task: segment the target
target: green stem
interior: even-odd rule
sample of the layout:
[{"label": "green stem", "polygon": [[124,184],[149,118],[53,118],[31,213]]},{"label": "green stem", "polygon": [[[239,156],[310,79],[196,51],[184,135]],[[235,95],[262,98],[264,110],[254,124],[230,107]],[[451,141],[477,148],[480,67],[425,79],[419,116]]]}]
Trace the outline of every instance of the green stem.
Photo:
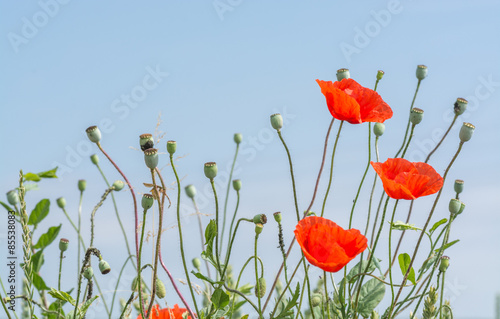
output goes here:
[{"label": "green stem", "polygon": [[396,200],[391,218],[389,233],[389,240],[388,244],[389,252],[388,257],[389,255],[389,275],[391,291],[391,298],[392,304],[394,301],[394,290],[392,274],[392,268],[393,262],[391,259],[392,253],[391,248],[392,250],[392,226],[394,222],[394,219],[397,207],[399,200]]},{"label": "green stem", "polygon": [[326,271],[323,271],[324,281],[323,279],[324,284],[325,296],[326,301],[327,315],[329,319],[331,318],[329,302],[329,298],[327,288]]},{"label": "green stem", "polygon": [[[58,289],[60,292],[61,288],[61,281],[62,267],[62,263],[64,256],[63,257],[63,252],[61,249],[60,256],[59,268],[58,281]],[[58,313],[60,315],[62,308],[62,304],[63,303],[59,302]]]},{"label": "green stem", "polygon": [[444,292],[445,276],[445,272],[442,273],[442,279],[441,277],[442,282],[441,287],[440,306],[439,308],[440,318],[441,319],[443,318],[443,308]]},{"label": "green stem", "polygon": [[340,134],[344,121],[341,121],[337,134],[335,141],[331,160],[330,171],[329,180],[327,189],[323,202],[321,214],[321,217],[323,217],[326,203],[329,193],[331,186],[333,175],[334,158]]},{"label": "green stem", "polygon": [[[299,303],[297,307],[297,314],[295,318],[296,319],[300,318],[298,317],[301,316],[302,318],[302,314],[300,310],[302,305],[303,298],[305,294],[303,292],[300,297],[300,299]],[[305,287],[306,283],[308,283],[308,277],[306,276],[304,276],[302,287]],[[313,307],[312,306],[310,307],[311,311],[311,315],[315,318],[314,312],[312,311]],[[309,266],[309,264],[307,267],[308,270]],[[290,286],[289,289],[291,292]],[[285,272],[286,274],[286,270],[285,268]]]},{"label": "green stem", "polygon": [[[297,271],[304,260],[305,258],[306,257],[302,256],[301,261],[300,259],[292,274],[289,282],[285,287],[280,295],[276,301],[275,306],[272,312],[271,313],[270,318],[273,318],[273,316],[277,309],[281,301],[281,300],[289,287],[289,286],[293,279]],[[272,291],[269,293],[272,294]]]},{"label": "green stem", "polygon": [[408,139],[408,142],[407,142],[403,152],[401,156],[401,158],[405,158],[404,157],[409,146],[412,138],[413,136],[414,129],[416,125],[414,124],[412,124],[411,129],[410,135]]},{"label": "green stem", "polygon": [[[395,158],[397,158],[399,154],[402,150],[406,143],[406,139],[408,135],[409,128],[411,123],[409,118],[408,116],[408,120],[406,129],[404,137],[402,144],[400,148],[394,157]],[[419,78],[417,85],[412,102],[410,108],[409,113],[410,113],[412,109],[415,102],[416,98],[421,82],[421,81]]]},{"label": "green stem", "polygon": [[214,195],[215,200],[216,218],[216,225],[217,229],[215,237],[215,249],[216,257],[217,271],[221,276],[221,280],[225,279],[224,278],[224,274],[221,271],[220,261],[219,252],[219,242],[218,237],[219,239],[219,210],[218,199],[214,181],[213,177],[210,181]]},{"label": "green stem", "polygon": [[129,255],[125,261],[120,271],[117,282],[116,283],[113,296],[112,299],[110,312],[112,315],[116,293],[118,291],[118,287],[120,282],[121,277],[126,266],[128,261],[131,260],[129,261],[133,262],[133,255]]},{"label": "green stem", "polygon": [[81,219],[82,207],[83,195],[83,191],[80,191],[80,196],[78,208],[78,225],[77,232],[78,240],[77,259],[77,274],[80,269],[81,257],[81,248],[85,249],[80,240],[81,238]]},{"label": "green stem", "polygon": [[[193,196],[192,201],[194,206],[198,221],[200,235],[201,245],[201,250],[204,251],[205,242],[204,241],[204,235],[201,217],[201,214],[199,210],[195,200]],[[210,279],[211,277],[211,273],[208,261],[206,260],[204,260],[207,271],[207,274]],[[210,290],[211,289],[207,290],[210,291]]]},{"label": "green stem", "polygon": [[283,138],[280,130],[277,130],[278,135],[286,151],[289,163],[291,177],[294,197],[294,201],[296,213],[297,221],[301,220],[300,219],[299,209],[298,206],[296,190],[294,175],[292,162],[290,153],[288,148]]},{"label": "green stem", "polygon": [[225,200],[223,215],[223,225],[221,235],[221,244],[222,246],[225,231],[226,219],[227,206],[228,202],[229,194],[232,178],[233,173],[238,153],[239,147],[239,143],[236,144],[236,149],[229,176],[228,181]]},{"label": "green stem", "polygon": [[257,293],[255,294],[258,298],[258,313],[260,318],[264,318],[262,316],[261,304],[260,287],[257,258],[258,257],[257,252],[257,246],[259,234],[255,234],[254,247],[254,261],[256,284],[255,288]]},{"label": "green stem", "polygon": [[141,233],[139,249],[138,268],[138,277],[137,275],[138,281],[137,279],[138,285],[138,291],[139,299],[140,313],[143,318],[145,318],[144,309],[143,310],[142,289],[142,280],[141,275],[142,271],[141,267],[142,255],[143,240],[144,236],[145,228],[147,214],[147,210],[143,210],[143,219]]},{"label": "green stem", "polygon": [[[244,264],[240,271],[238,275],[238,278],[236,283],[235,290],[237,290],[238,289],[240,280],[243,272],[251,260],[255,258],[255,256],[250,256]],[[233,298],[231,308],[231,317],[229,318],[233,318],[232,317],[234,306],[235,301],[235,297],[233,294]],[[263,263],[261,259],[257,257],[258,261],[259,260],[261,267],[261,274],[263,274],[264,268]],[[256,305],[254,308],[257,309]]]},{"label": "green stem", "polygon": [[233,215],[232,220],[230,225],[229,236],[231,239],[232,235],[232,234],[234,222],[236,218],[237,212],[239,207],[240,197],[239,191],[236,191],[237,195],[237,199],[235,211]]},{"label": "green stem", "polygon": [[6,316],[7,314],[8,319],[12,319],[13,318],[9,315],[11,314],[9,313],[4,301],[2,296],[0,296],[0,301],[2,305],[2,306],[4,309]]},{"label": "green stem", "polygon": [[439,147],[442,143],[450,131],[454,124],[458,116],[456,113],[450,125],[445,133],[441,139],[435,147],[428,155],[425,161],[426,164],[430,159],[430,158],[433,154]]},{"label": "green stem", "polygon": [[[369,203],[367,219],[367,220],[364,233],[365,238],[367,235],[368,229],[369,227],[371,214],[372,206],[374,191],[376,186],[377,178],[377,174],[375,174],[371,190],[369,199]],[[375,140],[375,146],[377,162],[379,162],[378,142],[378,135]]]},{"label": "green stem", "polygon": [[102,196],[100,201],[98,203],[94,208],[91,214],[91,230],[90,247],[93,247],[94,235],[94,223],[95,215],[99,207],[102,206],[102,205],[109,194],[110,193],[114,190],[113,189],[112,187],[108,188],[107,188]]},{"label": "green stem", "polygon": [[[404,236],[406,232],[406,230],[403,230],[399,238],[398,243],[394,252],[393,256],[392,263],[390,263],[390,267],[392,267],[393,266],[395,261],[401,244]],[[413,199],[410,204],[410,206],[406,221],[405,223],[407,224],[409,223],[413,207],[414,201]],[[385,272],[385,277],[389,271],[389,269]]]},{"label": "green stem", "polygon": [[253,220],[251,219],[244,218],[240,218],[237,222],[234,232],[232,235],[232,238],[229,243],[228,248],[227,255],[226,255],[224,267],[221,274],[221,278],[223,278],[229,264],[229,260],[232,250],[232,248],[235,238],[239,225],[241,221],[245,221],[253,224]]}]

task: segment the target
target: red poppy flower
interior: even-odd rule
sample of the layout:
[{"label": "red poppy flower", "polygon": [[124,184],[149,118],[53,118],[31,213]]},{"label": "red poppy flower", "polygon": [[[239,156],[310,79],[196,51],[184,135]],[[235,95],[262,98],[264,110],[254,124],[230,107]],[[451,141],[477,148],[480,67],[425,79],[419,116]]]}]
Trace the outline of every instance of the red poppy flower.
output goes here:
[{"label": "red poppy flower", "polygon": [[384,163],[376,162],[371,162],[371,164],[383,182],[384,189],[388,196],[395,199],[403,199],[412,200],[422,196],[430,195],[439,191],[443,185],[443,178],[436,172],[432,166],[422,162],[415,162],[413,163],[401,158],[389,158]]},{"label": "red poppy flower", "polygon": [[[176,304],[175,303],[174,308],[169,308],[159,309],[158,305],[153,306],[153,308],[151,312],[150,319],[182,319],[182,315],[186,312],[187,312],[187,309],[183,308],[178,308],[180,307]],[[137,319],[142,319],[142,315],[138,315]],[[191,315],[186,318],[191,319]]]},{"label": "red poppy flower", "polygon": [[367,247],[367,239],[356,229],[345,230],[332,221],[322,217],[310,216],[299,221],[294,232],[297,240],[306,258],[311,264],[329,272],[336,272],[340,270]]},{"label": "red poppy flower", "polygon": [[316,80],[320,87],[322,92],[325,96],[328,108],[333,117],[339,120],[345,120],[352,124],[359,124],[365,122],[383,122],[392,117],[393,113],[388,104],[384,102],[380,95],[374,91],[362,86],[351,78],[333,82],[327,81]]}]

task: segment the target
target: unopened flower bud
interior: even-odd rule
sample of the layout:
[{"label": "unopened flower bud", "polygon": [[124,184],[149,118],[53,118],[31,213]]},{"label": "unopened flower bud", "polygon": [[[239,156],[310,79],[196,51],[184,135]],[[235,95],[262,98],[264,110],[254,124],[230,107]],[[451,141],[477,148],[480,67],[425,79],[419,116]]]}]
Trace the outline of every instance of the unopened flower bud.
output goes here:
[{"label": "unopened flower bud", "polygon": [[140,278],[136,277],[132,280],[131,289],[133,291],[138,291],[139,287],[139,279]]},{"label": "unopened flower bud", "polygon": [[423,80],[427,75],[428,71],[427,66],[423,65],[418,65],[417,68],[416,72],[416,76],[418,80]]},{"label": "unopened flower bud", "polygon": [[459,137],[462,142],[466,142],[470,140],[474,131],[475,127],[475,126],[470,123],[468,123],[464,122],[462,127],[459,133]]},{"label": "unopened flower bud", "polygon": [[191,184],[187,186],[186,185],[185,190],[186,194],[189,198],[193,199],[196,195],[196,189],[194,185]]},{"label": "unopened flower bud", "polygon": [[454,105],[454,112],[456,115],[460,115],[464,113],[466,110],[468,103],[469,102],[465,99],[461,98],[457,98],[457,99]]},{"label": "unopened flower bud", "polygon": [[111,271],[110,265],[104,260],[100,260],[99,265],[100,272],[104,275],[107,274]]},{"label": "unopened flower bud", "polygon": [[345,68],[340,68],[342,69],[337,70],[336,77],[337,77],[337,81],[340,81],[344,79],[348,79],[350,78],[350,74],[349,69]]},{"label": "unopened flower bud", "polygon": [[155,169],[157,167],[159,159],[158,156],[158,150],[153,148],[149,148],[144,151],[144,156],[145,162],[147,167],[151,169]]},{"label": "unopened flower bud", "polygon": [[[380,315],[374,310],[373,310],[370,316],[370,319],[379,319],[380,317]],[[410,318],[415,318],[412,316],[410,316]]]},{"label": "unopened flower bud", "polygon": [[462,193],[464,188],[464,181],[459,179],[457,179],[456,181],[455,179],[454,188],[455,192],[458,194]]},{"label": "unopened flower bud", "polygon": [[167,141],[167,150],[170,155],[173,155],[176,151],[177,146],[176,141],[170,140],[171,141]]},{"label": "unopened flower bud", "polygon": [[459,212],[458,211],[457,215],[461,214],[464,210],[466,206],[463,202],[461,202],[461,206]]},{"label": "unopened flower bud", "polygon": [[323,299],[321,294],[317,293],[316,293],[312,295],[311,302],[312,307],[316,307],[321,305]]},{"label": "unopened flower bud", "polygon": [[258,288],[256,284],[255,289],[255,295],[260,298],[264,297],[264,296],[266,292],[266,281],[264,277],[262,277],[258,279]]},{"label": "unopened flower bud", "polygon": [[449,203],[449,212],[454,215],[459,213],[460,209],[462,204],[460,200],[456,199],[451,199]]},{"label": "unopened flower bud", "polygon": [[376,123],[374,124],[373,131],[376,136],[379,137],[383,135],[385,131],[385,124],[376,122],[378,123]]},{"label": "unopened flower bud", "polygon": [[99,158],[97,154],[94,154],[90,156],[91,162],[95,165],[97,165],[99,162]]},{"label": "unopened flower bud", "polygon": [[310,211],[308,212],[307,213],[306,217],[313,216],[317,216],[315,212]]},{"label": "unopened flower bud", "polygon": [[282,219],[282,215],[281,212],[275,212],[273,215],[274,218],[276,222],[281,223]]},{"label": "unopened flower bud", "polygon": [[384,71],[380,70],[378,70],[376,78],[378,79],[376,80],[381,80],[383,77],[385,73]]},{"label": "unopened flower bud", "polygon": [[218,171],[217,166],[218,165],[214,162],[208,162],[204,164],[204,170],[205,176],[211,180],[213,180],[216,176]]},{"label": "unopened flower bud", "polygon": [[147,210],[151,208],[155,202],[153,195],[149,194],[144,194],[143,196],[142,194],[141,206],[142,204],[142,209]]},{"label": "unopened flower bud", "polygon": [[66,251],[68,248],[69,244],[69,240],[65,238],[61,238],[59,244],[59,249],[62,251]]},{"label": "unopened flower bud", "polygon": [[410,114],[410,121],[413,125],[417,125],[418,124],[422,121],[424,113],[425,112],[421,109],[417,108],[412,108]]},{"label": "unopened flower bud", "polygon": [[92,267],[89,266],[85,268],[83,274],[84,277],[89,280],[92,278],[94,273]]},{"label": "unopened flower bud", "polygon": [[56,200],[58,207],[63,208],[61,209],[65,208],[66,204],[66,201],[64,197],[61,197]]},{"label": "unopened flower bud", "polygon": [[19,198],[18,191],[16,190],[12,190],[8,192],[7,193],[7,199],[9,204],[11,205],[15,205],[19,203]]},{"label": "unopened flower bud", "polygon": [[242,134],[240,133],[235,133],[233,137],[233,139],[236,144],[240,144],[242,141]]},{"label": "unopened flower bud", "polygon": [[233,186],[234,190],[239,191],[241,189],[242,185],[242,183],[240,179],[235,179],[237,180],[233,180]]},{"label": "unopened flower bud", "polygon": [[253,217],[253,221],[256,225],[257,224],[259,223],[263,225],[267,223],[267,216],[264,214],[258,214]]},{"label": "unopened flower bud", "polygon": [[255,226],[255,233],[258,235],[262,232],[263,228],[264,227],[262,223],[256,223]]},{"label": "unopened flower bud", "polygon": [[283,126],[283,119],[281,115],[282,114],[277,113],[270,116],[271,124],[274,129],[278,131],[280,131]]},{"label": "unopened flower bud", "polygon": [[447,256],[442,256],[440,261],[439,270],[441,272],[445,272],[449,266],[450,262],[450,258]]},{"label": "unopened flower bud", "polygon": [[166,290],[165,286],[162,281],[158,278],[157,277],[155,282],[156,290],[156,296],[161,299],[163,299],[166,295]]},{"label": "unopened flower bud", "polygon": [[118,191],[122,190],[125,184],[124,182],[120,180],[116,180],[113,184],[112,187],[114,191]]},{"label": "unopened flower bud", "polygon": [[101,139],[101,133],[98,127],[96,126],[91,126],[86,129],[86,131],[87,135],[90,141],[94,143],[98,143]]},{"label": "unopened flower bud", "polygon": [[82,179],[78,181],[78,188],[80,192],[81,192],[85,191],[87,183],[85,182],[87,181]]},{"label": "unopened flower bud", "polygon": [[151,134],[143,134],[141,135],[140,136],[140,147],[142,151],[144,151],[151,148],[154,148],[154,140]]},{"label": "unopened flower bud", "polygon": [[201,262],[199,258],[193,258],[192,261],[192,263],[195,269],[198,269],[196,270],[200,269],[201,265]]}]

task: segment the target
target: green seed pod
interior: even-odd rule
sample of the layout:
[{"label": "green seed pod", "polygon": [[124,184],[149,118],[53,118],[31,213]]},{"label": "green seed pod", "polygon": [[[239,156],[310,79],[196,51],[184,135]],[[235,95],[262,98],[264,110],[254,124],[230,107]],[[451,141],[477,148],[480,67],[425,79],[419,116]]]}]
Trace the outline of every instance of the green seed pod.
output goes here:
[{"label": "green seed pod", "polygon": [[378,70],[376,78],[378,79],[376,80],[381,80],[383,77],[385,73],[384,71],[380,70]]},{"label": "green seed pod", "polygon": [[12,190],[8,192],[7,193],[7,199],[9,204],[11,205],[15,205],[19,203],[19,198],[18,191],[16,190]]},{"label": "green seed pod", "polygon": [[449,210],[451,214],[458,214],[460,210],[462,204],[460,200],[456,199],[451,199],[449,203]]},{"label": "green seed pod", "polygon": [[151,134],[143,134],[141,135],[140,136],[140,147],[142,151],[144,151],[151,148],[154,148],[154,140]]},{"label": "green seed pod", "polygon": [[235,191],[239,191],[241,188],[242,184],[240,179],[235,179],[237,180],[233,180],[233,187]]},{"label": "green seed pod", "polygon": [[375,123],[373,129],[374,134],[378,137],[382,136],[384,134],[385,130],[385,124],[381,123]]},{"label": "green seed pod", "polygon": [[257,224],[259,223],[263,225],[267,223],[267,216],[264,214],[258,214],[253,217],[253,221],[256,225]]},{"label": "green seed pod", "polygon": [[218,165],[214,162],[208,162],[204,164],[204,170],[205,176],[211,180],[213,180],[216,176],[218,171],[217,166]]},{"label": "green seed pod", "polygon": [[316,307],[321,305],[323,298],[322,294],[316,293],[312,295],[311,304],[312,302],[312,307]]},{"label": "green seed pod", "polygon": [[90,156],[91,162],[95,165],[97,165],[99,162],[99,158],[97,154],[94,154]]},{"label": "green seed pod", "polygon": [[454,105],[454,112],[456,115],[460,115],[464,113],[466,110],[468,103],[469,102],[465,99],[461,98],[457,98],[457,99]]},{"label": "green seed pod", "polygon": [[439,271],[442,272],[446,272],[447,268],[449,267],[450,262],[450,258],[447,256],[442,256],[440,260]]},{"label": "green seed pod", "polygon": [[172,155],[176,152],[176,148],[177,146],[176,141],[170,140],[171,141],[167,141],[167,150],[170,155]]},{"label": "green seed pod", "polygon": [[470,140],[474,131],[475,127],[475,126],[470,123],[468,123],[464,122],[459,133],[459,137],[462,142],[466,142]]},{"label": "green seed pod", "polygon": [[62,251],[66,251],[68,248],[69,244],[69,240],[65,238],[61,238],[59,244],[59,249]]},{"label": "green seed pod", "polygon": [[145,162],[147,167],[151,169],[155,169],[157,167],[159,159],[158,156],[158,150],[153,148],[149,148],[144,151],[144,156]]},{"label": "green seed pod", "polygon": [[457,215],[461,214],[464,210],[466,206],[463,202],[461,202],[461,206],[459,211],[458,211]]},{"label": "green seed pod", "polygon": [[410,113],[410,121],[413,125],[417,125],[418,124],[422,121],[424,113],[424,111],[418,108],[412,108],[411,112]]},{"label": "green seed pod", "polygon": [[199,258],[193,258],[192,261],[192,263],[195,269],[199,270],[201,265],[201,262]]},{"label": "green seed pod", "polygon": [[256,223],[255,226],[255,233],[258,235],[262,232],[263,228],[264,227],[262,223]]},{"label": "green seed pod", "polygon": [[416,72],[416,76],[418,80],[423,80],[427,76],[428,72],[427,66],[423,65],[418,65],[417,68]]},{"label": "green seed pod", "polygon": [[282,219],[282,215],[281,212],[277,212],[273,213],[273,216],[276,222],[281,223]]},{"label": "green seed pod", "polygon": [[236,144],[240,144],[242,142],[242,138],[243,138],[241,133],[235,133],[233,137],[233,139]]},{"label": "green seed pod", "polygon": [[349,69],[345,68],[340,68],[342,69],[337,70],[336,77],[337,77],[337,81],[340,81],[344,79],[348,79],[350,78],[350,74]]},{"label": "green seed pod", "polygon": [[63,208],[61,209],[65,208],[66,204],[66,201],[64,197],[61,197],[56,200],[58,207]]},{"label": "green seed pod", "polygon": [[150,209],[153,205],[154,203],[154,198],[152,194],[150,194],[146,193],[145,195],[144,193],[141,202],[141,204],[143,209],[146,210]]},{"label": "green seed pod", "polygon": [[464,181],[459,179],[457,179],[456,181],[455,179],[454,188],[455,192],[458,194],[462,193],[464,188]]},{"label": "green seed pod", "polygon": [[100,272],[104,275],[108,274],[111,270],[110,265],[104,260],[100,260],[99,265]]},{"label": "green seed pod", "polygon": [[264,277],[260,277],[259,280],[259,286],[257,290],[257,285],[255,285],[255,296],[261,298],[265,296],[266,292],[266,280]]},{"label": "green seed pod", "polygon": [[283,117],[278,113],[271,115],[271,125],[275,130],[279,132],[283,126]]},{"label": "green seed pod", "polygon": [[196,189],[194,185],[191,184],[187,186],[186,185],[185,190],[186,194],[189,198],[193,199],[196,195]]},{"label": "green seed pod", "polygon": [[165,286],[162,281],[158,278],[157,277],[155,282],[156,290],[156,296],[161,299],[163,299],[166,295],[166,290]]},{"label": "green seed pod", "polygon": [[131,290],[135,292],[138,291],[139,287],[139,279],[140,278],[136,277],[132,280],[131,286]]},{"label": "green seed pod", "polygon": [[94,273],[92,267],[89,266],[85,268],[83,275],[86,279],[90,280],[93,276]]},{"label": "green seed pod", "polygon": [[85,182],[87,181],[82,179],[78,181],[78,188],[80,192],[81,192],[85,191],[87,183]]},{"label": "green seed pod", "polygon": [[94,143],[98,143],[101,139],[101,133],[98,127],[96,126],[91,126],[86,129],[86,131],[87,135],[90,141]]},{"label": "green seed pod", "polygon": [[114,191],[119,191],[123,189],[125,184],[124,182],[120,180],[116,180],[113,184],[112,186]]}]

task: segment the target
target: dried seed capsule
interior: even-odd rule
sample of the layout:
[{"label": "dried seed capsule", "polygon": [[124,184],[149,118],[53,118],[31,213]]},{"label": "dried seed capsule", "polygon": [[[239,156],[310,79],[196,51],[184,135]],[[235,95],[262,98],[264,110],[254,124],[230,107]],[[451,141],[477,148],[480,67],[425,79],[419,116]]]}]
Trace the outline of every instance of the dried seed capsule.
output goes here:
[{"label": "dried seed capsule", "polygon": [[277,212],[273,213],[273,216],[276,222],[281,223],[282,219],[282,215],[281,212]]},{"label": "dried seed capsule", "polygon": [[464,122],[462,127],[459,133],[459,137],[462,142],[466,142],[470,140],[474,131],[475,127],[475,126],[470,123],[468,123]]},{"label": "dried seed capsule", "polygon": [[259,223],[263,225],[267,223],[267,216],[264,214],[258,214],[253,217],[253,221],[256,225],[257,224]]},{"label": "dried seed capsule", "polygon": [[421,109],[417,108],[412,108],[411,112],[410,113],[410,119],[411,123],[415,125],[419,124],[422,121],[424,113],[425,112]]},{"label": "dried seed capsule", "polygon": [[142,151],[144,151],[150,148],[154,148],[154,140],[152,136],[153,135],[146,133],[148,134],[144,134],[140,135],[140,147]]},{"label": "dried seed capsule", "polygon": [[457,98],[457,99],[454,105],[454,112],[456,115],[460,115],[464,113],[466,110],[468,103],[469,102],[465,99],[461,98]]}]

